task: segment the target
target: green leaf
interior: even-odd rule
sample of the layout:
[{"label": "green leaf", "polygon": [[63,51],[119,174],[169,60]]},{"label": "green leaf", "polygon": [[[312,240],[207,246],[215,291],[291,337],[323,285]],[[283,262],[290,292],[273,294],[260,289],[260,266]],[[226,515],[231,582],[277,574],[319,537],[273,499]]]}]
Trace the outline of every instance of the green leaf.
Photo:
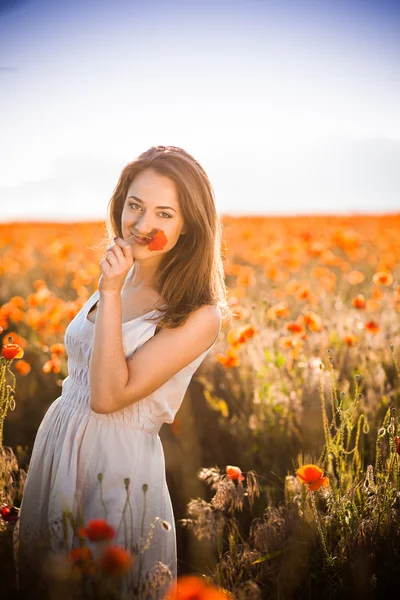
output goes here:
[{"label": "green leaf", "polygon": [[264,562],[268,560],[270,560],[284,553],[287,550],[277,550],[272,552],[252,562],[252,564],[256,564]]}]

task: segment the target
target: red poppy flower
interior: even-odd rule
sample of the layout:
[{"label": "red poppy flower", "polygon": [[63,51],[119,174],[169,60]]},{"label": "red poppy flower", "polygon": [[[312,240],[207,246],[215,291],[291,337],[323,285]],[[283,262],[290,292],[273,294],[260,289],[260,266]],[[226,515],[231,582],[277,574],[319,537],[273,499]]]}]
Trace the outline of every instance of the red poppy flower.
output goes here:
[{"label": "red poppy flower", "polygon": [[378,271],[380,272],[375,273],[373,277],[373,283],[376,285],[383,285],[390,286],[393,282],[393,277],[391,273],[384,271]]},{"label": "red poppy flower", "polygon": [[295,473],[302,483],[308,485],[308,489],[311,491],[316,491],[322,486],[329,487],[329,477],[323,477],[323,470],[317,466],[312,464],[308,464],[301,467]]},{"label": "red poppy flower", "polygon": [[400,438],[397,436],[395,436],[394,439],[395,444],[397,453],[400,455]]},{"label": "red poppy flower", "polygon": [[99,565],[101,570],[105,573],[112,576],[117,576],[122,575],[129,570],[133,562],[133,557],[131,553],[122,547],[116,546],[108,546],[99,559]]},{"label": "red poppy flower", "polygon": [[348,334],[344,336],[344,342],[349,346],[351,346],[357,343],[358,339],[356,335],[352,334]]},{"label": "red poppy flower", "polygon": [[161,250],[165,247],[168,242],[168,240],[163,230],[158,230],[154,236],[152,240],[148,246],[148,249],[152,251]]},{"label": "red poppy flower", "polygon": [[363,294],[359,294],[353,298],[352,302],[354,307],[360,309],[365,309],[366,305],[366,303],[365,298]]},{"label": "red poppy flower", "polygon": [[216,360],[226,368],[235,367],[239,366],[240,364],[240,360],[235,351],[234,350],[230,350],[228,349],[226,353],[226,354],[219,353],[215,355]]},{"label": "red poppy flower", "polygon": [[101,519],[95,519],[89,521],[86,528],[80,528],[78,532],[81,537],[86,537],[92,542],[98,542],[114,538],[115,533],[115,529],[108,524],[105,520]]},{"label": "red poppy flower", "polygon": [[19,515],[19,513],[17,509],[13,506],[8,506],[8,505],[2,507],[0,513],[2,519],[7,522],[14,522],[18,519]]},{"label": "red poppy flower", "polygon": [[23,360],[19,360],[15,365],[16,371],[22,375],[27,375],[31,370],[31,366],[27,362]]},{"label": "red poppy flower", "polygon": [[231,597],[226,592],[209,583],[202,577],[195,575],[182,575],[172,582],[165,596],[165,600],[227,600]]},{"label": "red poppy flower", "polygon": [[7,344],[2,347],[2,353],[3,357],[9,360],[21,358],[23,357],[24,353],[23,349],[17,344],[11,343]]},{"label": "red poppy flower", "polygon": [[312,311],[309,311],[304,314],[304,322],[305,324],[310,330],[315,331],[320,331],[322,328],[322,321],[319,315]]},{"label": "red poppy flower", "polygon": [[285,326],[287,330],[295,334],[299,334],[304,332],[304,328],[301,324],[301,323],[294,321],[293,321],[286,323],[286,325]]},{"label": "red poppy flower", "polygon": [[372,320],[365,323],[365,329],[370,332],[375,334],[376,333],[380,330],[379,324]]},{"label": "red poppy flower", "polygon": [[228,476],[231,480],[235,480],[242,481],[245,479],[242,473],[240,468],[236,466],[228,465],[226,468],[226,472]]}]

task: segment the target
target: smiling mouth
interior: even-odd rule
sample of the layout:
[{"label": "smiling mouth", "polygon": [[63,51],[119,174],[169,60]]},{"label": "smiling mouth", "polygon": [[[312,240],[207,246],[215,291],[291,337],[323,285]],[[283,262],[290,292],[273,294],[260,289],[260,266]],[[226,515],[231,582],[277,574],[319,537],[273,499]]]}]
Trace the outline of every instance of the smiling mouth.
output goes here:
[{"label": "smiling mouth", "polygon": [[139,241],[143,241],[150,242],[152,238],[150,236],[142,237],[135,235],[137,234],[133,234],[127,238],[125,239],[128,240],[134,237],[138,239]]}]

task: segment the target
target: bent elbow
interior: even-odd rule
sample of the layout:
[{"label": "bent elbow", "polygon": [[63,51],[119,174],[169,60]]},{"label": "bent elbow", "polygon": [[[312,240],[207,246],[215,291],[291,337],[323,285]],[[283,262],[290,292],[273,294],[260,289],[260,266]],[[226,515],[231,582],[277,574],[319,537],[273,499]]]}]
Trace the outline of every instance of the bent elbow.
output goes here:
[{"label": "bent elbow", "polygon": [[100,402],[97,398],[96,401],[90,401],[90,407],[91,411],[97,414],[108,414],[113,411],[113,409],[109,402],[108,403],[102,402]]},{"label": "bent elbow", "polygon": [[97,414],[108,414],[109,412],[110,411],[106,410],[98,405],[99,404],[92,404],[91,402],[90,407],[91,411]]},{"label": "bent elbow", "polygon": [[98,395],[95,395],[96,400],[90,400],[90,407],[93,412],[99,414],[108,414],[116,412],[125,408],[135,403],[139,400],[134,397],[130,395],[129,399],[126,395],[120,393],[116,396],[111,398],[109,396],[103,400],[99,399]]}]

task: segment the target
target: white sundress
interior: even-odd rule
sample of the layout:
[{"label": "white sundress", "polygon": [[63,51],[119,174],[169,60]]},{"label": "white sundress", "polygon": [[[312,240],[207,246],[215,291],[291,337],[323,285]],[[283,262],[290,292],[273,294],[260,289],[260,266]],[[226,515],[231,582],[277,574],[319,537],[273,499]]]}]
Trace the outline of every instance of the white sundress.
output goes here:
[{"label": "white sundress", "polygon": [[[16,547],[24,537],[28,541],[41,535],[41,528],[49,528],[52,533],[51,549],[57,552],[62,549],[63,534],[60,520],[64,509],[71,510],[75,518],[79,507],[85,526],[90,519],[105,519],[104,504],[107,510],[107,522],[117,531],[112,544],[138,548],[141,532],[146,540],[152,522],[158,517],[172,525],[169,531],[156,519],[150,544],[143,557],[142,575],[146,575],[158,561],[168,566],[174,579],[177,575],[176,532],[172,505],[166,480],[164,454],[159,432],[163,423],[172,423],[194,373],[218,339],[204,352],[149,396],[134,404],[110,414],[99,414],[91,410],[89,399],[89,363],[95,326],[86,316],[99,298],[97,289],[67,327],[64,338],[65,349],[68,356],[68,376],[62,381],[62,393],[49,407],[37,432],[26,479],[19,517],[14,533]],[[148,322],[145,317],[159,311],[157,309],[122,324],[122,338],[125,357],[129,357],[155,334],[157,323]],[[68,532],[68,550],[80,546],[70,526]],[[130,479],[129,495],[132,513],[128,507],[123,511],[126,500],[125,477]],[[144,499],[143,484],[147,484],[144,530],[141,523]],[[103,500],[102,504],[98,473],[102,473]],[[96,557],[96,545],[86,541]],[[132,574],[136,575],[137,561]]]}]

